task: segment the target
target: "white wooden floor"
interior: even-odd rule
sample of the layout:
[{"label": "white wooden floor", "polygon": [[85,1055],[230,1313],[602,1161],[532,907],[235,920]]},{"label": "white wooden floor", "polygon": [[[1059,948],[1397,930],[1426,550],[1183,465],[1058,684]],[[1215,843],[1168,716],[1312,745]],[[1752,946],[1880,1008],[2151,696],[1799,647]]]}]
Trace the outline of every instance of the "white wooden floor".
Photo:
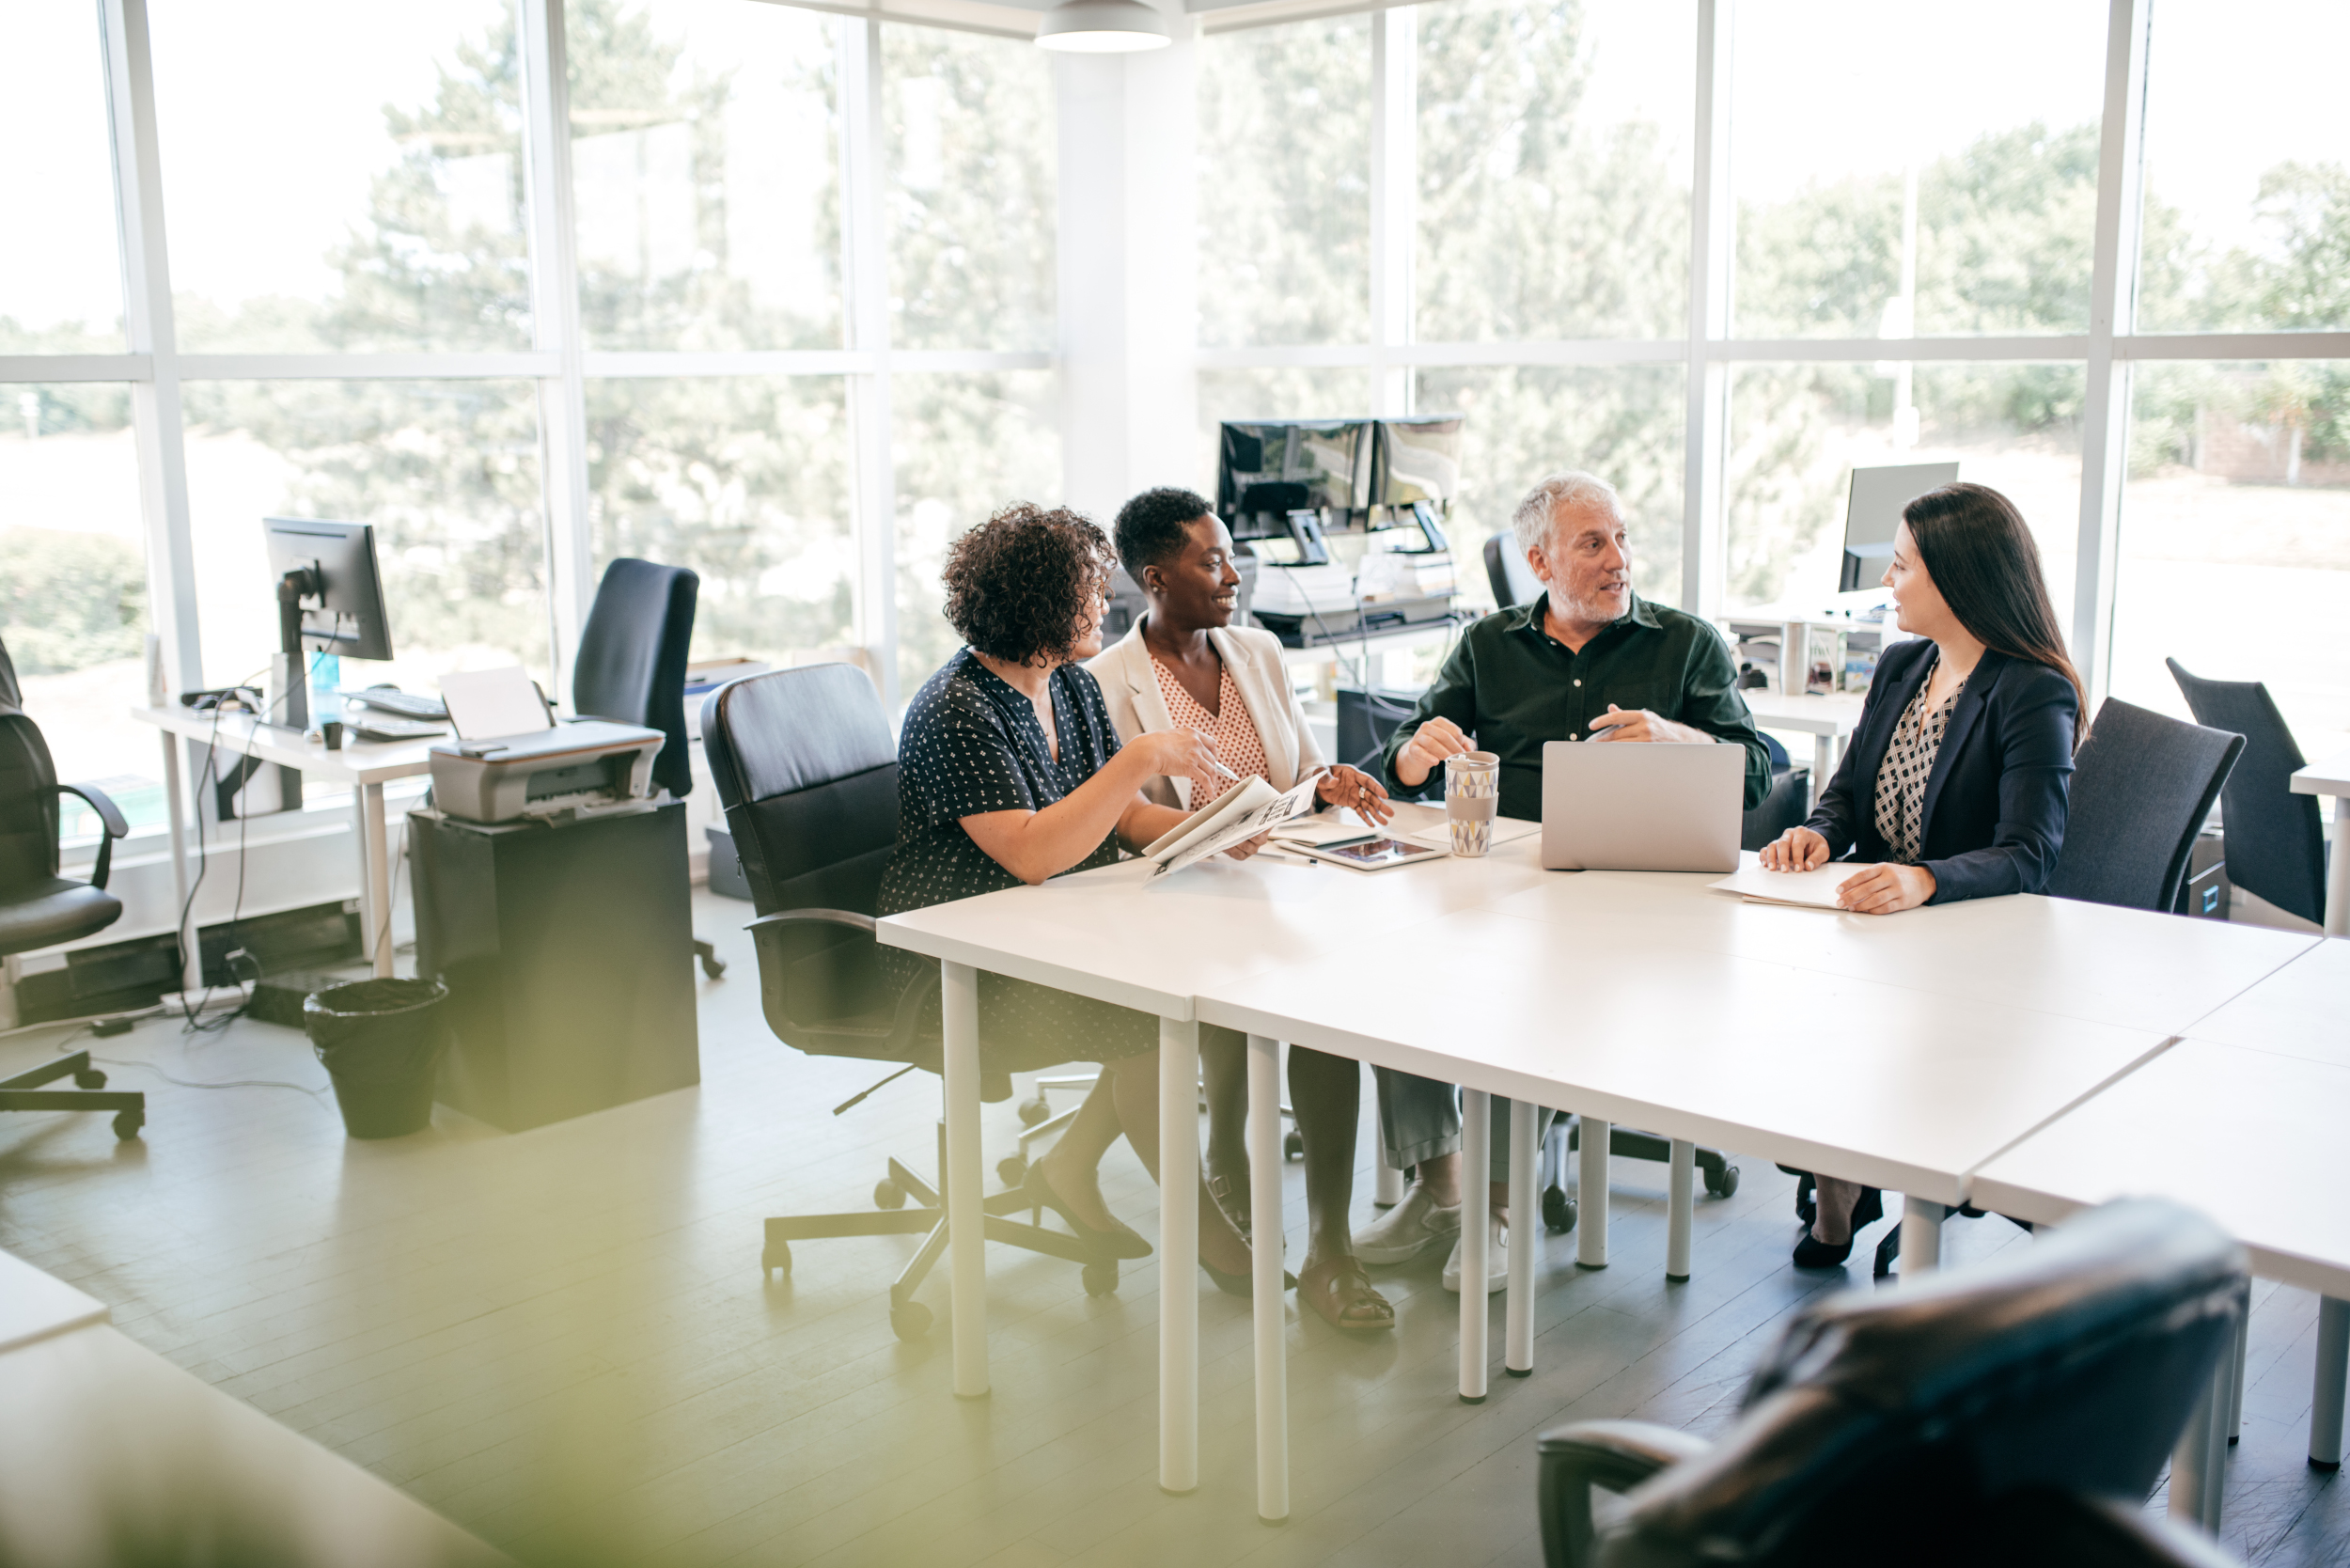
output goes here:
[{"label": "white wooden floor", "polygon": [[[1540,1558],[1532,1499],[1535,1434],[1569,1418],[1633,1414],[1711,1434],[1730,1423],[1746,1373],[1794,1306],[1840,1281],[1793,1273],[1792,1181],[1752,1158],[1734,1200],[1700,1202],[1695,1279],[1665,1283],[1662,1167],[1617,1161],[1612,1269],[1578,1272],[1570,1237],[1546,1242],[1534,1377],[1496,1377],[1484,1406],[1456,1402],[1454,1301],[1436,1285],[1437,1257],[1380,1276],[1402,1318],[1393,1336],[1345,1339],[1292,1310],[1290,1331],[1294,1517],[1277,1529],[1255,1521],[1247,1307],[1184,1269],[1201,1300],[1203,1485],[1187,1498],[1155,1487],[1156,1258],[1128,1267],[1117,1294],[1087,1298],[1073,1265],[998,1248],[990,1259],[994,1396],[969,1404],[949,1397],[943,1268],[923,1293],[941,1321],[926,1343],[901,1344],[886,1326],[885,1287],[915,1238],[801,1243],[789,1280],[760,1278],[763,1215],[868,1205],[885,1152],[929,1168],[937,1082],[914,1074],[837,1120],[828,1108],[879,1075],[865,1064],[800,1057],[768,1036],[740,904],[697,894],[697,925],[736,965],[726,980],[700,983],[701,1088],[517,1136],[439,1111],[431,1132],[385,1143],[349,1142],[301,1034],[256,1023],[196,1038],[162,1020],[90,1046],[122,1085],[150,1091],[145,1138],[118,1147],[101,1115],[0,1116],[0,1245],[104,1299],[132,1338],[384,1477],[525,1560],[542,1563],[1100,1564],[1534,1564]],[[2227,1544],[2264,1564],[2350,1561],[2350,1503],[2302,1464],[2315,1305],[2304,1292],[2258,1289],[2246,1432],[2229,1479]],[[1155,1231],[1155,1193],[1122,1144],[1104,1170],[1109,1201],[1148,1236]],[[2002,1221],[1952,1222],[1946,1250],[1959,1261],[2027,1241]],[[58,1049],[60,1029],[0,1040],[0,1076]],[[987,1107],[991,1165],[1017,1128],[1010,1104]],[[1292,1251],[1302,1246],[1302,1183],[1290,1169]],[[212,1083],[272,1080],[302,1087],[181,1088],[162,1076]]]}]

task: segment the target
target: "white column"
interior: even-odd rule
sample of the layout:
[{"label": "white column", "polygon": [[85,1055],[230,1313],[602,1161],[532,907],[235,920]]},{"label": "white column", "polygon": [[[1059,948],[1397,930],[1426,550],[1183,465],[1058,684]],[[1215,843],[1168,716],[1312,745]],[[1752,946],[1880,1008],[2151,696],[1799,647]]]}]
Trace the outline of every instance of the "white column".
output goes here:
[{"label": "white column", "polygon": [[1490,1200],[1490,1097],[1484,1090],[1463,1090],[1461,1110],[1463,1129],[1459,1369],[1459,1397],[1464,1403],[1478,1403],[1486,1398],[1489,1311],[1487,1290]]},{"label": "white column", "polygon": [[941,1174],[949,1234],[950,1290],[954,1393],[960,1398],[979,1398],[989,1392],[985,1289],[983,1179],[980,1146],[978,972],[966,964],[942,963],[943,1085],[947,1168]]},{"label": "white column", "polygon": [[1375,11],[1371,17],[1373,104],[1371,132],[1370,282],[1372,361],[1372,414],[1400,416],[1413,412],[1413,371],[1392,353],[1414,340],[1417,212],[1417,9],[1394,6]]},{"label": "white column", "polygon": [[2144,0],[2108,0],[2108,33],[2091,298],[2090,342],[2082,428],[2082,473],[2071,651],[2092,705],[2109,689],[2113,592],[2117,570],[2118,520],[2128,453],[2130,365],[2114,357],[2114,339],[2134,332],[2142,195],[2142,142],[2147,44],[2152,7]]},{"label": "white column", "polygon": [[1512,1376],[1528,1376],[1532,1370],[1532,1326],[1536,1294],[1535,1255],[1542,1233],[1535,1173],[1539,1154],[1537,1131],[1538,1107],[1530,1102],[1514,1099],[1511,1105],[1511,1143],[1508,1177],[1511,1244],[1505,1315],[1505,1370]]},{"label": "white column", "polygon": [[[1167,1492],[1184,1495],[1198,1487],[1198,1365],[1197,1259],[1199,1214],[1198,1083],[1198,1022],[1160,1018],[1159,1179],[1162,1207],[1160,1248],[1160,1486]],[[1273,1235],[1277,1254],[1278,1226]]]},{"label": "white column", "polygon": [[1270,1037],[1252,1035],[1247,1040],[1248,1083],[1247,1134],[1252,1211],[1252,1300],[1256,1390],[1256,1450],[1260,1518],[1271,1523],[1287,1519],[1290,1510],[1287,1430],[1282,1193],[1283,1184],[1280,1043]]},{"label": "white column", "polygon": [[883,156],[886,144],[880,21],[845,19],[836,22],[840,98],[839,172],[842,206],[842,268],[847,344],[869,368],[848,377],[848,408],[854,451],[852,503],[857,541],[856,636],[888,708],[901,701],[897,664],[896,497],[890,444],[891,419],[887,258],[882,211]]},{"label": "white column", "polygon": [[572,126],[571,87],[561,0],[522,0],[524,193],[530,212],[530,313],[532,347],[559,357],[559,369],[539,381],[539,488],[546,507],[548,667],[556,685],[548,695],[560,701],[571,692],[572,660],[595,591],[595,543],[588,513],[588,390],[580,369],[578,237],[572,220]]},{"label": "white column", "polygon": [[1730,111],[1734,0],[1699,0],[1690,236],[1684,518],[1681,608],[1708,619],[1722,610],[1726,572],[1726,462],[1730,379],[1727,362],[1712,357],[1713,346],[1728,335],[1731,305],[1734,209],[1730,178]]}]

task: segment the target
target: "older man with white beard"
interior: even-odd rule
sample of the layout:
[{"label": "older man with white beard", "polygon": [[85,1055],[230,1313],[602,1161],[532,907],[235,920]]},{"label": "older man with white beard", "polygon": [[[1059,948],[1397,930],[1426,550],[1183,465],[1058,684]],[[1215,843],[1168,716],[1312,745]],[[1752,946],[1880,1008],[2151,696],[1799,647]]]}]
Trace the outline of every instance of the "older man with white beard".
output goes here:
[{"label": "older man with white beard", "polygon": [[[1475,748],[1498,754],[1500,814],[1528,820],[1541,817],[1543,746],[1552,741],[1723,743],[1746,747],[1746,804],[1754,807],[1770,789],[1769,755],[1736,688],[1734,664],[1719,634],[1695,616],[1640,600],[1631,588],[1628,531],[1614,487],[1585,472],[1546,476],[1522,500],[1512,518],[1515,541],[1545,591],[1540,599],[1487,617],[1467,629],[1410,719],[1397,728],[1383,757],[1386,780],[1399,798],[1442,794],[1444,758]],[[1381,1068],[1378,1072],[1382,1133],[1391,1167],[1416,1170],[1403,1201],[1353,1238],[1356,1256],[1367,1263],[1397,1263],[1440,1243],[1452,1244],[1443,1283],[1460,1290],[1461,1133],[1455,1087]],[[1492,1227],[1486,1289],[1499,1291],[1507,1278],[1508,1101],[1492,1101]]]}]

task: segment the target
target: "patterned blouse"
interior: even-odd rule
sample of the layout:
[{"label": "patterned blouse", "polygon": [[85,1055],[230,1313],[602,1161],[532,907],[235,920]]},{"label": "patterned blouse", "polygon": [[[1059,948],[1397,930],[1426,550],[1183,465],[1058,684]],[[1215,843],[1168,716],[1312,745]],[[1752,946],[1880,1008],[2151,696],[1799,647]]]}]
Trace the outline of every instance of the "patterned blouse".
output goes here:
[{"label": "patterned blouse", "polygon": [[1919,689],[1897,721],[1877,776],[1874,802],[1874,823],[1895,864],[1917,865],[1922,853],[1922,808],[1945,730],[1966,682],[1962,680],[1939,704],[1928,710],[1927,697],[1937,661],[1928,661]]},{"label": "patterned blouse", "polygon": [[[1153,657],[1151,664],[1175,729],[1195,730],[1210,737],[1220,758],[1241,779],[1254,775],[1270,780],[1269,765],[1257,727],[1238,691],[1229,665],[1221,665],[1216,713],[1211,714],[1190,695],[1168,666]],[[1190,779],[1189,808],[1197,810],[1208,805],[1239,781],[1213,774]]]}]

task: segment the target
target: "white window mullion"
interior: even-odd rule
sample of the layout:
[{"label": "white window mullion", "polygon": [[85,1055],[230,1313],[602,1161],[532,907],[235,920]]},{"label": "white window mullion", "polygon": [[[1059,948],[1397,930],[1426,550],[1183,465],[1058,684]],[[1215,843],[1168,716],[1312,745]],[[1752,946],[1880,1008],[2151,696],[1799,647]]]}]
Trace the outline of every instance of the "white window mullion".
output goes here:
[{"label": "white window mullion", "polygon": [[1413,411],[1414,374],[1410,364],[1394,352],[1409,346],[1414,337],[1414,269],[1417,220],[1417,11],[1407,7],[1377,10],[1372,19],[1372,86],[1370,274],[1371,331],[1372,414],[1397,416]]},{"label": "white window mullion", "polygon": [[886,146],[881,24],[877,19],[838,22],[844,307],[850,348],[870,368],[848,377],[848,400],[854,456],[852,507],[859,562],[855,601],[856,635],[886,706],[894,711],[900,699],[897,666],[896,502],[891,444],[891,405],[887,260],[882,222],[884,157]]},{"label": "white window mullion", "polygon": [[1730,367],[1718,351],[1730,328],[1734,236],[1730,175],[1730,119],[1733,0],[1699,0],[1689,255],[1682,609],[1707,619],[1725,608]]}]

